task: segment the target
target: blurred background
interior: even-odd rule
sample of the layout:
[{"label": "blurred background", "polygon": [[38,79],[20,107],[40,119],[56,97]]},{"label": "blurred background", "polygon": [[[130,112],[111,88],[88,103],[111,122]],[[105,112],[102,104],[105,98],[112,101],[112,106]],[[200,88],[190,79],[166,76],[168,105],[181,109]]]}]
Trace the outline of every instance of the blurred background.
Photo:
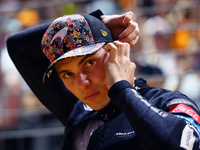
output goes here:
[{"label": "blurred background", "polygon": [[131,60],[137,64],[137,68],[136,77],[142,77],[146,79],[150,85],[157,87],[166,88],[175,91],[177,90],[185,94],[195,101],[200,107],[200,15],[200,0],[76,0],[72,1],[66,0],[0,0],[0,150],[57,150],[60,148],[62,136],[64,131],[62,124],[40,103],[20,76],[18,72],[15,68],[7,53],[6,46],[6,39],[11,35],[22,30],[36,26],[40,24],[53,21],[57,17],[67,14],[80,13],[88,13],[97,9],[101,9],[104,14],[120,14],[130,10],[135,13],[135,21],[137,21],[141,32],[139,41],[131,50]]}]

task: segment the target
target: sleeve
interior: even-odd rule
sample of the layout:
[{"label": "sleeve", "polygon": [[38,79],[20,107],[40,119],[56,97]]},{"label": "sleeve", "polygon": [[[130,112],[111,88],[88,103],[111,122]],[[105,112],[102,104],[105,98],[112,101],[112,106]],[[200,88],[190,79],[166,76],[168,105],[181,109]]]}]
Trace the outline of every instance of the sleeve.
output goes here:
[{"label": "sleeve", "polygon": [[[44,33],[47,29],[51,23],[47,23],[28,29],[27,29],[9,37],[7,40],[7,47],[10,57],[21,75],[33,92],[45,107],[49,109],[64,125],[77,99],[74,95],[69,92],[62,84],[58,76],[55,74],[52,75],[51,79],[47,82],[45,84],[42,82],[43,74],[48,66],[49,66],[49,62],[43,54],[41,48],[41,40]],[[100,15],[103,13],[99,10],[94,11],[90,14],[100,19]]]},{"label": "sleeve", "polygon": [[140,142],[144,147],[144,149],[151,150],[181,150],[185,149],[190,150],[199,150],[199,134],[195,125],[190,123],[185,119],[174,115],[156,107],[148,102],[145,97],[138,92],[126,81],[119,81],[111,87],[108,94],[111,99],[127,117],[135,132],[137,137]]}]

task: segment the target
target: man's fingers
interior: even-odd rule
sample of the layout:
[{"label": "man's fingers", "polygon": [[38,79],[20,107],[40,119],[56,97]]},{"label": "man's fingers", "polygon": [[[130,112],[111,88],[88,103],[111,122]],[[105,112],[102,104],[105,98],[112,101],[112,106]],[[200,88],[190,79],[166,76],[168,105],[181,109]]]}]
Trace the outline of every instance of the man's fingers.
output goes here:
[{"label": "man's fingers", "polygon": [[122,38],[127,37],[132,33],[134,33],[137,37],[139,34],[139,28],[137,23],[132,21],[130,21],[128,26],[127,27],[119,36],[120,39],[124,39]]},{"label": "man's fingers", "polygon": [[125,42],[126,43],[123,43],[119,41],[114,41],[113,43],[117,48],[117,52],[119,56],[124,56],[128,58],[129,58],[130,52],[130,45],[129,44]]},{"label": "man's fingers", "polygon": [[130,35],[122,39],[120,39],[121,42],[125,42],[131,45],[130,46],[130,47],[134,46],[138,41],[139,40],[139,36],[135,36],[137,35],[135,33],[131,33]]},{"label": "man's fingers", "polygon": [[137,37],[129,43],[131,48],[133,46],[138,42],[139,39],[139,36]]},{"label": "man's fingers", "polygon": [[127,28],[120,36],[120,37],[119,41],[124,42],[125,42],[129,43],[131,47],[136,44],[139,38],[140,30],[139,32],[138,24],[135,22],[131,23],[130,24]]},{"label": "man's fingers", "polygon": [[113,43],[109,43],[105,46],[105,50],[110,53],[109,61],[110,60],[114,60],[116,58],[117,52],[117,48]]},{"label": "man's fingers", "polygon": [[129,36],[130,33],[131,35],[132,31],[133,33],[136,28],[135,24],[131,23],[132,22],[134,21],[130,21],[130,22],[126,29],[119,35],[119,39],[122,39],[128,36]]},{"label": "man's fingers", "polygon": [[128,12],[121,16],[125,18],[123,20],[122,23],[126,25],[127,24],[132,20],[134,19],[134,13],[131,11]]}]

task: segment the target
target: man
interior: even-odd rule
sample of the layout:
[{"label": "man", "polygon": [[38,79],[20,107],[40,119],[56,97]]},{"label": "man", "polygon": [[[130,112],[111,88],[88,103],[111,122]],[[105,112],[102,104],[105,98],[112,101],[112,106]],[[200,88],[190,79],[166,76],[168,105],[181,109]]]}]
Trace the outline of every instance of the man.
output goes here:
[{"label": "man", "polygon": [[[49,62],[41,51],[41,40],[43,35],[51,23],[45,23],[47,24],[42,24],[33,28],[28,29],[18,33],[8,38],[7,42],[7,46],[9,54],[16,67],[26,82],[34,93],[42,103],[44,105],[65,125],[67,119],[75,102],[76,98],[67,89],[63,89],[61,85],[57,85],[60,79],[53,73],[51,78],[45,85],[43,82],[43,74],[49,64]],[[137,42],[138,38],[139,30],[136,22],[132,20],[134,16],[132,12],[128,12],[121,15],[103,15],[99,9],[89,14],[103,21],[110,30],[112,34],[114,39],[118,39],[123,42],[128,42],[132,46]],[[73,99],[69,101],[65,101],[65,99]],[[57,90],[60,92],[55,92]],[[65,107],[68,106],[68,109]]]},{"label": "man", "polygon": [[[72,105],[65,105],[66,109],[70,109],[66,121],[66,127],[64,140],[62,149],[86,149],[90,150],[101,149],[115,149],[119,150],[124,149],[129,149],[166,150],[189,149],[194,150],[199,148],[199,118],[198,109],[194,103],[186,96],[178,92],[172,92],[167,90],[154,88],[147,85],[143,79],[135,79],[134,74],[136,68],[134,63],[130,61],[129,57],[130,51],[130,45],[119,41],[113,41],[111,33],[104,25],[101,21],[89,15],[77,14],[76,15],[66,16],[56,19],[49,27],[45,33],[42,40],[42,48],[43,52],[50,62],[50,66],[47,69],[44,75],[43,80],[47,86],[49,81],[56,80],[55,85],[69,90],[74,95],[69,95],[65,101],[74,101]],[[59,89],[53,92],[60,93]],[[57,74],[60,78],[55,78]]]}]

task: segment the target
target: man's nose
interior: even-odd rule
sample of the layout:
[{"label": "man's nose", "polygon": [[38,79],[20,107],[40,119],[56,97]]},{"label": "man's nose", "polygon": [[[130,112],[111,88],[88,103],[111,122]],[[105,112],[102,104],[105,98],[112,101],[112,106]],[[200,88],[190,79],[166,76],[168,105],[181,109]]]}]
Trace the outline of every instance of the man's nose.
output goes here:
[{"label": "man's nose", "polygon": [[89,86],[90,85],[90,81],[87,74],[85,73],[80,72],[79,74],[78,72],[78,78],[77,76],[78,80],[78,86],[81,88],[85,88]]}]

